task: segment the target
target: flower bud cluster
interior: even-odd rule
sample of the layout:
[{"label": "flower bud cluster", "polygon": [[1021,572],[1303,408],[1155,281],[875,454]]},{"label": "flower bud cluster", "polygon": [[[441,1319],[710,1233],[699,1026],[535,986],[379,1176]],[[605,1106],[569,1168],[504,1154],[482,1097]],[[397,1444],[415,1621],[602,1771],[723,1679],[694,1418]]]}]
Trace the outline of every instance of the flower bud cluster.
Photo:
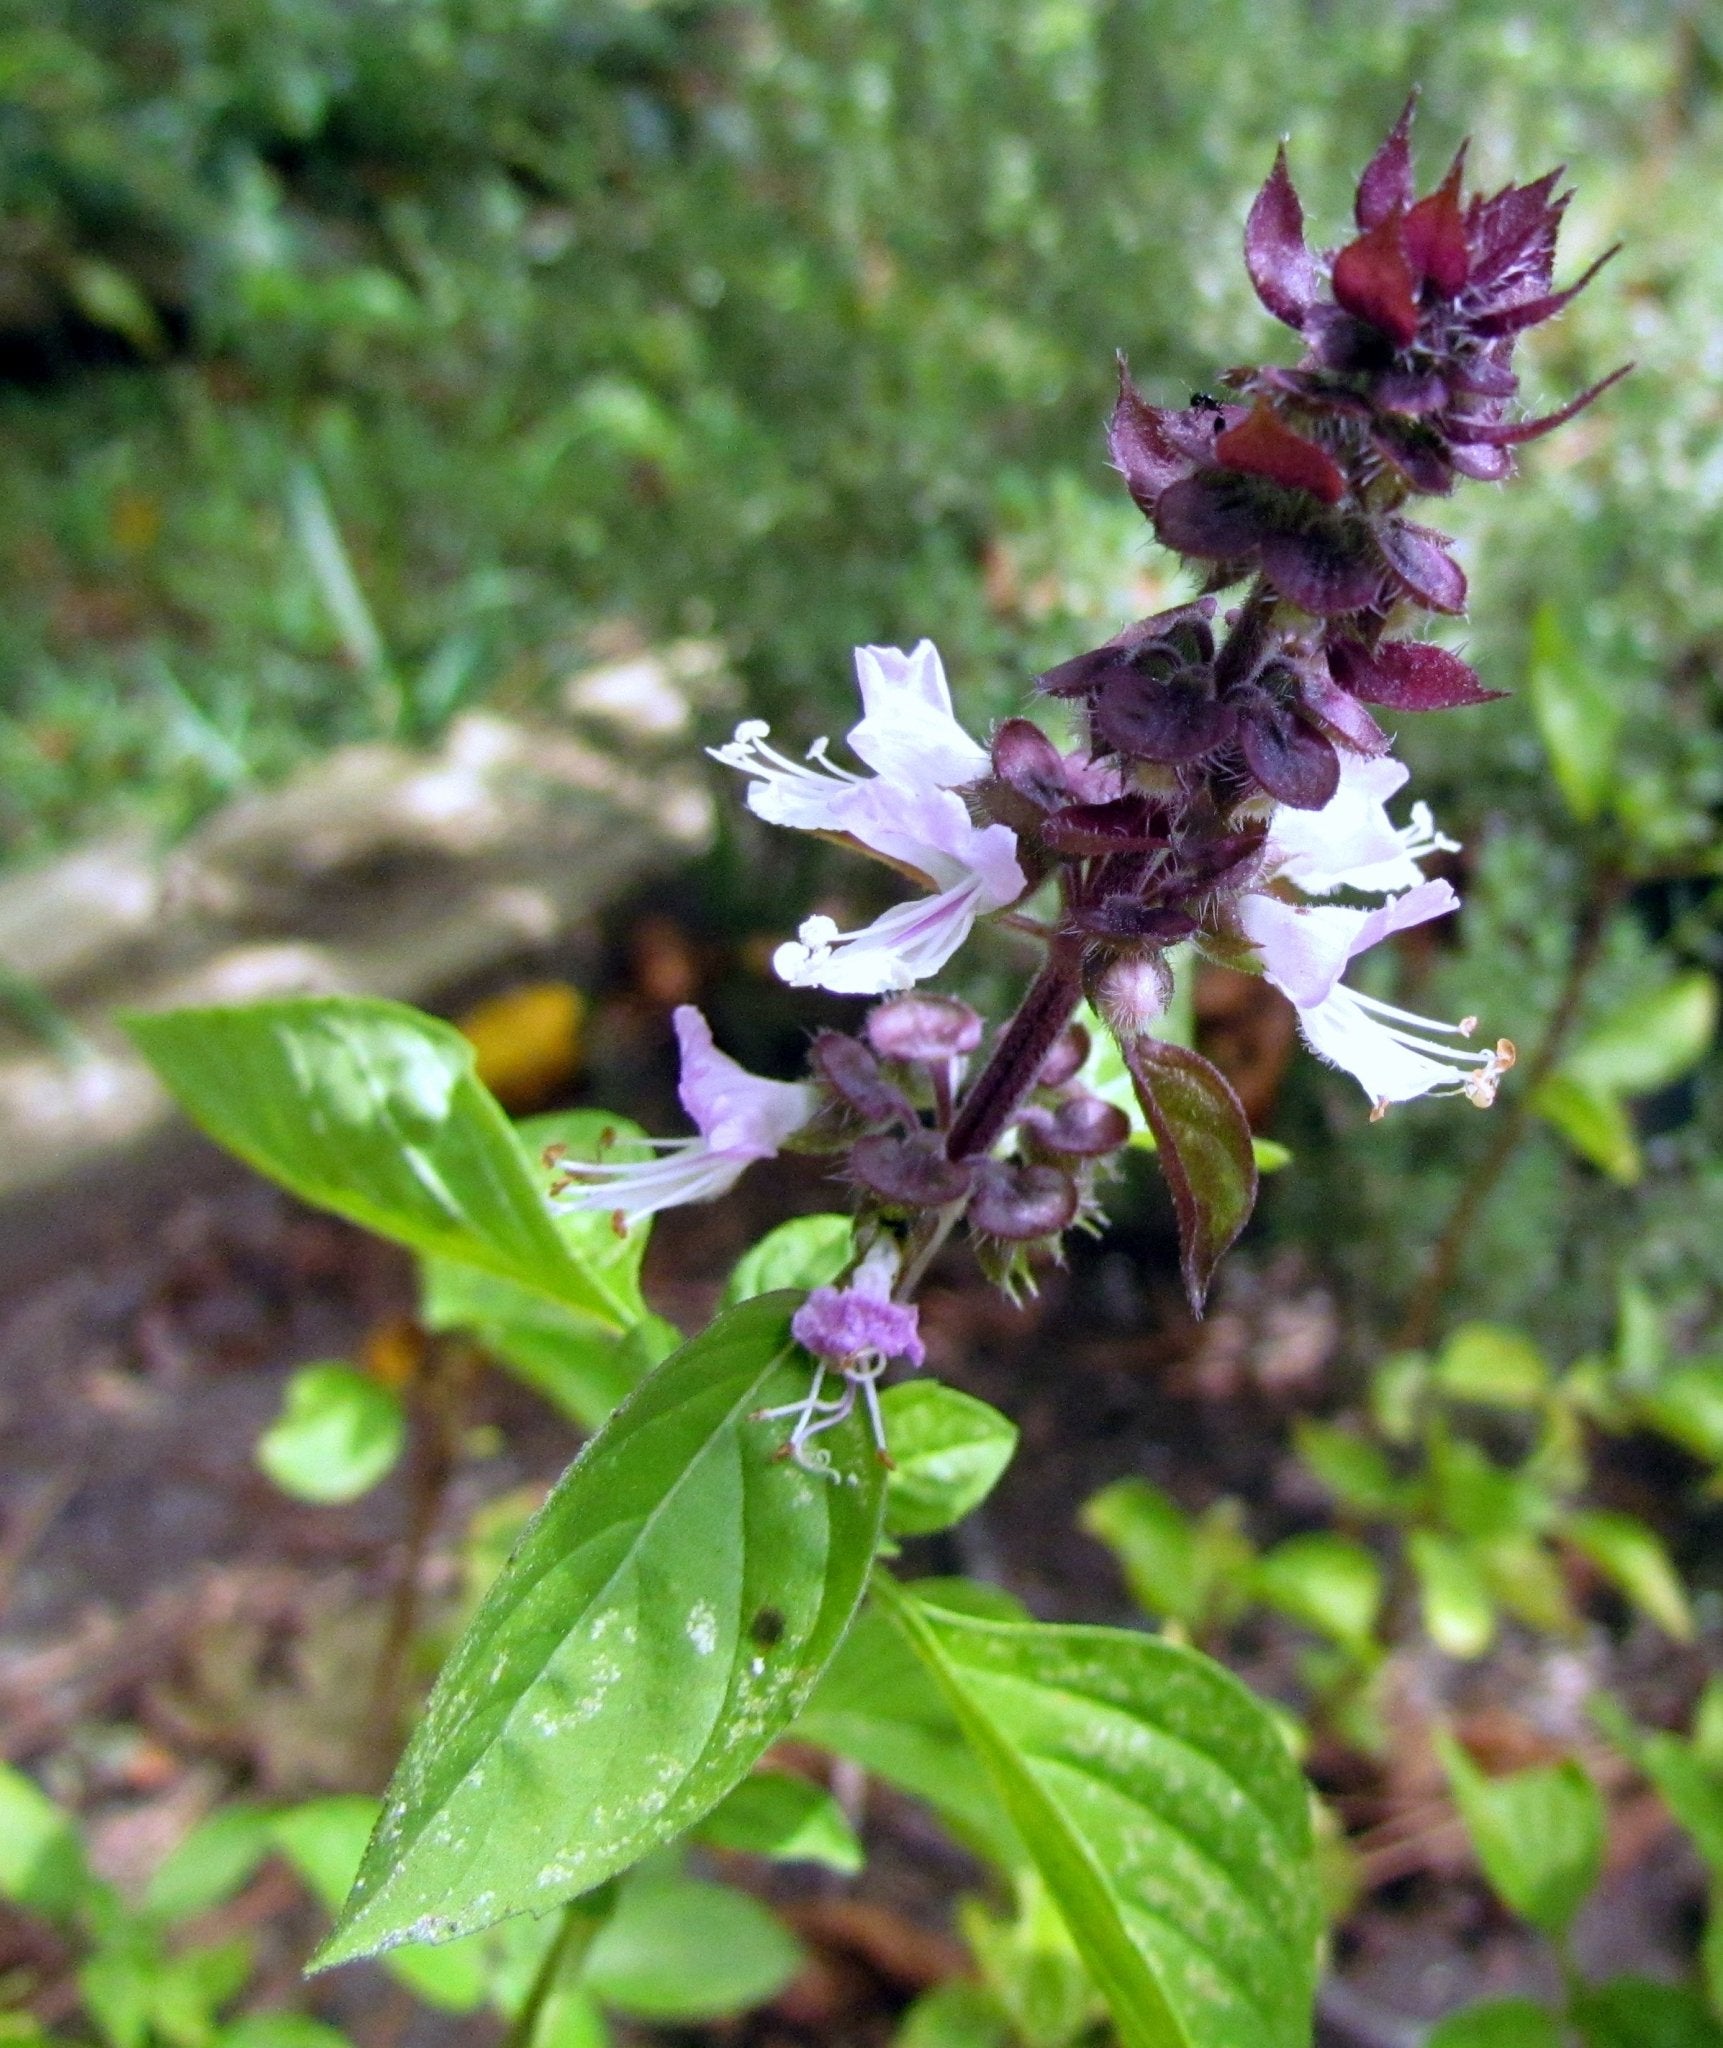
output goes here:
[{"label": "flower bud cluster", "polygon": [[1108,1164],[1132,1134],[1123,1111],[1089,1089],[1080,1076],[1091,1049],[1086,1031],[1068,1023],[1048,1049],[987,1149],[966,1154],[953,1148],[952,1135],[964,1065],[983,1040],[982,1019],[969,1006],[948,998],[916,994],[888,1000],[870,1012],[859,1037],[823,1030],[812,1043],[810,1064],[824,1107],[796,1142],[804,1149],[841,1151],[858,1200],[864,1236],[881,1227],[889,1235],[907,1235],[940,1212],[961,1212],[987,1268],[1004,1282],[1026,1273],[1028,1257],[1037,1250],[1056,1252],[1065,1230],[1098,1217],[1097,1190]]}]

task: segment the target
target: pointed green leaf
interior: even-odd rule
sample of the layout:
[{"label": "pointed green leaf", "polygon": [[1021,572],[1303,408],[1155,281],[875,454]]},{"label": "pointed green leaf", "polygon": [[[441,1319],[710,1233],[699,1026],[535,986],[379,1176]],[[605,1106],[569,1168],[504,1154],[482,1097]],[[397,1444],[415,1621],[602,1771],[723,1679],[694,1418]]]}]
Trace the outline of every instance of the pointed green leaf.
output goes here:
[{"label": "pointed green leaf", "polygon": [[1257,1172],[1249,1126],[1236,1094],[1220,1070],[1191,1050],[1152,1038],[1139,1037],[1120,1045],[1143,1110],[1156,1137],[1158,1158],[1178,1215],[1183,1277],[1194,1310],[1200,1315],[1215,1268],[1251,1216],[1257,1194]]},{"label": "pointed green leaf", "polygon": [[1593,1716],[1607,1735],[1653,1783],[1671,1815],[1689,1835],[1715,1881],[1723,1879],[1723,1776],[1693,1744],[1667,1731],[1638,1729],[1614,1701],[1606,1696],[1593,1703]]},{"label": "pointed green leaf", "polygon": [[340,1361],[300,1367],[287,1381],[280,1413],[259,1439],[256,1449],[257,1464],[282,1491],[297,1499],[318,1504],[344,1503],[358,1498],[385,1477],[399,1459],[406,1440],[406,1418],[398,1395],[369,1376]]},{"label": "pointed green leaf", "polygon": [[1712,975],[1696,968],[1647,993],[1636,995],[1594,1024],[1562,1063],[1561,1071],[1587,1086],[1627,1097],[1650,1093],[1683,1077],[1702,1061],[1717,1033],[1718,989]]},{"label": "pointed green leaf", "polygon": [[408,1941],[442,1940],[523,1911],[541,1912],[601,1882],[702,1817],[742,1777],[804,1701],[852,1619],[877,1541],[885,1476],[859,1419],[828,1432],[834,1476],[821,1479],[780,1458],[784,1426],[752,1420],[755,1411],[806,1391],[809,1368],[788,1332],[798,1297],[776,1293],[735,1307],[655,1370],[576,1461],[533,1522],[448,1662],[400,1766],[341,1923],[319,1958],[323,1966]]},{"label": "pointed green leaf", "polygon": [[1496,1635],[1497,1607],[1485,1575],[1465,1545],[1428,1529],[1412,1530],[1407,1539],[1407,1555],[1418,1581],[1425,1629],[1439,1649],[1451,1657],[1470,1659],[1482,1655]]},{"label": "pointed green leaf", "polygon": [[775,1917],[752,1897],[722,1884],[644,1871],[620,1887],[615,1909],[593,1940],[582,1977],[583,1987],[603,2004],[634,2018],[671,2024],[723,2018],[764,2002],[779,1993],[802,1964],[801,1947]]},{"label": "pointed green leaf", "polygon": [[1601,665],[1574,647],[1554,607],[1545,603],[1534,617],[1527,677],[1528,696],[1558,784],[1572,814],[1583,824],[1597,817],[1613,789],[1624,702]]},{"label": "pointed green leaf", "polygon": [[756,1854],[778,1861],[816,1863],[847,1875],[863,1868],[863,1849],[841,1808],[829,1792],[805,1778],[780,1771],[758,1771],[743,1779],[700,1824],[697,1838],[713,1846]]},{"label": "pointed green leaf", "polygon": [[1308,1794],[1272,1716],[1224,1669],[1194,1652],[1150,1636],[1110,1629],[980,1621],[929,1606],[886,1582],[880,1594],[941,1687],[969,1743],[981,1759],[1104,1998],[1126,2048],[1308,2048],[1320,1918]]},{"label": "pointed green leaf", "polygon": [[573,1255],[552,1221],[542,1169],[528,1155],[500,1107],[475,1077],[473,1048],[455,1029],[403,1005],[372,998],[281,999],[244,1006],[131,1014],[125,1026],[166,1087],[207,1134],[300,1197],[425,1254],[457,1260],[511,1280],[619,1330],[631,1321],[626,1301]]},{"label": "pointed green leaf", "polygon": [[[365,1846],[380,1814],[380,1801],[368,1794],[336,1794],[303,1803],[275,1814],[269,1824],[272,1841],[308,1889],[331,1916],[337,1915],[361,1861]],[[473,2012],[484,2002],[489,1988],[487,1962],[481,1941],[471,1938],[439,1948],[405,1947],[383,1959],[386,1970],[424,2002],[444,2011]]]},{"label": "pointed green leaf", "polygon": [[989,1494],[1015,1452],[1018,1429],[988,1403],[932,1380],[911,1380],[886,1390],[881,1400],[888,1450],[893,1463],[887,1479],[886,1528],[895,1536],[927,1535],[949,1527],[974,1509]]},{"label": "pointed green leaf", "polygon": [[1513,1998],[1483,2002],[1466,2008],[1443,2019],[1428,2036],[1424,2048],[1564,2048],[1565,2035],[1559,2018],[1546,2008],[1526,1999]]},{"label": "pointed green leaf", "polygon": [[1645,1523],[1625,1513],[1609,1510],[1587,1510],[1570,1515],[1563,1526],[1563,1536],[1641,1610],[1676,1641],[1691,1641],[1694,1630],[1693,1616],[1684,1587],[1660,1538]]},{"label": "pointed green leaf", "polygon": [[822,1213],[793,1218],[773,1229],[739,1259],[726,1284],[721,1304],[726,1307],[778,1288],[812,1289],[835,1280],[853,1255],[854,1219],[846,1214]]},{"label": "pointed green leaf", "polygon": [[1575,1999],[1573,2017],[1584,2048],[1723,2048],[1723,2029],[1697,1990],[1629,1973],[1601,1985],[1581,1989]]},{"label": "pointed green leaf", "polygon": [[1605,1844],[1605,1813],[1600,1793],[1581,1765],[1570,1759],[1553,1766],[1539,1766],[1495,1778],[1487,1777],[1450,1735],[1438,1733],[1436,1746],[1468,1834],[1491,1887],[1510,1909],[1551,1936],[1563,1936],[1600,1873]]},{"label": "pointed green leaf", "polygon": [[237,1804],[219,1808],[191,1830],[153,1872],[141,1903],[145,1914],[162,1925],[194,1917],[221,1904],[241,1890],[272,1846],[270,1813],[263,1809]]},{"label": "pointed green leaf", "polygon": [[[638,1277],[651,1228],[648,1218],[619,1233],[610,1214],[580,1211],[555,1213],[554,1226],[577,1263],[607,1289],[628,1321],[624,1331],[513,1281],[448,1259],[425,1259],[421,1269],[421,1317],[434,1330],[462,1329],[470,1333],[497,1362],[588,1431],[598,1428],[632,1388],[682,1340],[673,1327],[646,1309]],[[515,1127],[522,1144],[536,1161],[553,1145],[561,1161],[650,1157],[637,1125],[599,1110],[576,1110],[529,1119]]]},{"label": "pointed green leaf", "polygon": [[1579,1155],[1621,1186],[1635,1186],[1643,1176],[1643,1159],[1632,1115],[1619,1096],[1560,1070],[1547,1076],[1530,1095],[1531,1107],[1560,1133]]},{"label": "pointed green leaf", "polygon": [[0,1898],[56,1921],[66,1919],[76,1908],[89,1882],[82,1847],[71,1817],[22,1772],[0,1762]]},{"label": "pointed green leaf", "polygon": [[1700,1458],[1723,1463],[1723,1359],[1695,1361],[1665,1375],[1634,1404],[1640,1416],[1651,1427]]},{"label": "pointed green leaf", "polygon": [[1382,1568],[1374,1553],[1357,1541],[1327,1532],[1314,1532],[1287,1539],[1260,1558],[1257,1568],[1257,1587],[1263,1599],[1281,1612],[1328,1637],[1357,1655],[1369,1651],[1384,1592]]},{"label": "pointed green leaf", "polygon": [[1536,1345],[1519,1330],[1495,1324],[1475,1322],[1460,1325],[1445,1342],[1433,1368],[1434,1382],[1445,1395],[1465,1402],[1514,1408],[1536,1408],[1547,1390],[1550,1378],[1549,1367]]}]

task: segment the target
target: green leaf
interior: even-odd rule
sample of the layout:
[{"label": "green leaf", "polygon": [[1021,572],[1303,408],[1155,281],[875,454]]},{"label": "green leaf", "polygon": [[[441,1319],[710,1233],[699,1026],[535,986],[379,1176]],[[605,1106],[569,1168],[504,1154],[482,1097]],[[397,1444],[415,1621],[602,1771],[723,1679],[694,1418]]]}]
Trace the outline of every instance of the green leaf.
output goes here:
[{"label": "green leaf", "polygon": [[1536,1407],[1542,1401],[1551,1380],[1548,1365],[1536,1345],[1520,1331],[1498,1325],[1476,1322],[1460,1325],[1446,1341],[1432,1368],[1435,1383],[1444,1394],[1464,1402],[1520,1409]]},{"label": "green leaf", "polygon": [[1694,1069],[1709,1051],[1717,1031],[1718,989],[1711,975],[1698,969],[1679,975],[1654,991],[1634,996],[1591,1027],[1562,1063],[1561,1072],[1585,1086],[1619,1096],[1645,1095],[1672,1084]]},{"label": "green leaf", "polygon": [[1252,1600],[1255,1553],[1241,1527],[1236,1501],[1218,1500],[1197,1516],[1188,1516],[1152,1483],[1131,1476],[1104,1489],[1083,1506],[1080,1524],[1114,1551],[1133,1597],[1149,1613],[1197,1631],[1236,1616]]},{"label": "green leaf", "polygon": [[[950,1707],[897,1628],[871,1601],[859,1618],[789,1734],[852,1761],[933,1808],[960,1841],[1003,1870],[1022,1861],[1022,1850],[986,1775],[970,1751]],[[1025,1618],[1023,1610],[996,1589],[957,1581],[919,1581],[915,1591],[925,1600],[965,1601],[996,1618]]]},{"label": "green leaf", "polygon": [[301,1367],[288,1379],[280,1414],[257,1441],[256,1463],[285,1494],[310,1503],[333,1504],[355,1500],[375,1485],[396,1465],[406,1441],[406,1418],[398,1395],[364,1373],[339,1361]]},{"label": "green leaf", "polygon": [[585,1430],[595,1430],[646,1374],[681,1342],[680,1333],[661,1318],[645,1312],[624,1331],[575,1314],[513,1282],[446,1260],[425,1260],[421,1272],[421,1317],[430,1330],[467,1330],[495,1360]]},{"label": "green leaf", "polygon": [[1694,1624],[1686,1592],[1664,1545],[1654,1531],[1633,1516],[1611,1510],[1587,1510],[1570,1515],[1561,1529],[1565,1539],[1664,1631],[1678,1641],[1692,1641]]},{"label": "green leaf", "polygon": [[1703,1460],[1723,1464],[1723,1360],[1703,1360],[1679,1368],[1667,1374],[1635,1403],[1636,1412],[1648,1425]]},{"label": "green leaf", "polygon": [[1197,1653],[1150,1636],[1102,1628],[985,1622],[931,1607],[884,1581],[881,1596],[937,1680],[1067,1925],[1127,2048],[1305,2048],[1309,2038],[1320,1918],[1307,1790],[1272,1717],[1229,1673]]},{"label": "green leaf", "polygon": [[252,1966],[251,1942],[239,1937],[212,1947],[187,1949],[163,1957],[154,1973],[149,1993],[151,2034],[178,2048],[207,2048],[215,2031],[215,2014],[244,1988]]},{"label": "green leaf", "polygon": [[1465,1545],[1422,1528],[1408,1534],[1407,1555],[1418,1581],[1425,1629],[1437,1647],[1450,1656],[1469,1660],[1483,1654],[1495,1636],[1498,1612],[1487,1578]]},{"label": "green leaf", "polygon": [[1544,604],[1534,617],[1527,675],[1528,696],[1559,787],[1571,813],[1583,824],[1597,817],[1612,792],[1624,703],[1605,670],[1573,646],[1553,605]]},{"label": "green leaf", "polygon": [[1577,1153],[1621,1186],[1635,1186],[1643,1176],[1643,1160],[1632,1115],[1618,1096],[1559,1071],[1548,1075],[1533,1091],[1529,1105],[1566,1139]]},{"label": "green leaf", "polygon": [[236,1804],[218,1809],[191,1831],[153,1872],[142,1901],[143,1913],[160,1923],[171,1924],[194,1917],[226,1901],[242,1889],[274,1844],[271,1814],[263,1809]]},{"label": "green leaf", "polygon": [[727,1308],[759,1294],[783,1288],[811,1289],[835,1281],[852,1258],[855,1220],[844,1214],[815,1214],[794,1218],[776,1227],[743,1254],[730,1275],[721,1302]]},{"label": "green leaf", "polygon": [[[333,1795],[278,1812],[269,1825],[276,1846],[327,1913],[337,1915],[352,1883],[381,1810],[381,1802],[367,1794]],[[426,2003],[440,2009],[461,2012],[477,2010],[489,1993],[487,1961],[481,1941],[470,1939],[438,1949],[405,1948],[383,1959],[388,1971]]]},{"label": "green leaf", "polygon": [[1665,1731],[1645,1731],[1635,1726],[1614,1700],[1604,1696],[1593,1702],[1592,1715],[1611,1741],[1651,1780],[1675,1820],[1688,1833],[1714,1880],[1723,1880],[1723,1775],[1688,1741]]},{"label": "green leaf", "polygon": [[39,1790],[32,1780],[9,1765],[0,1762],[0,1897],[52,1920],[64,1921],[76,1910],[89,1884],[81,1843],[71,1817]]},{"label": "green leaf", "polygon": [[1585,2048],[1723,2048],[1723,2029],[1696,1990],[1629,1973],[1596,1987],[1582,1989],[1574,1999],[1573,2018]]},{"label": "green leaf", "polygon": [[1412,1490],[1395,1475],[1379,1447],[1339,1426],[1309,1418],[1297,1418],[1294,1424],[1294,1442],[1298,1453],[1308,1467],[1345,1507],[1363,1515],[1393,1517],[1405,1506]]},{"label": "green leaf", "polygon": [[885,1476],[859,1418],[828,1432],[834,1476],[823,1480],[780,1458],[782,1426],[753,1420],[755,1411],[806,1392],[809,1369],[789,1335],[796,1297],[778,1293],[738,1306],[666,1361],[634,1393],[560,1481],[449,1659],[400,1767],[342,1920],[320,1957],[320,1967],[410,1940],[446,1939],[523,1911],[541,1912],[601,1882],[702,1817],[743,1775],[803,1703],[852,1619],[878,1539]]},{"label": "green leaf", "polygon": [[578,1262],[554,1224],[540,1173],[498,1105],[474,1076],[472,1047],[459,1032],[406,1006],[376,999],[322,997],[280,1000],[239,1007],[131,1014],[124,1025],[163,1083],[207,1134],[300,1197],[424,1254],[456,1260],[502,1276],[620,1330],[631,1320],[627,1302]]},{"label": "green leaf", "polygon": [[1451,1736],[1439,1731],[1435,1743],[1466,1830],[1492,1889],[1509,1908],[1551,1936],[1563,1937],[1600,1872],[1605,1845],[1605,1811],[1595,1784],[1576,1760],[1536,1767],[1497,1778],[1486,1777]]},{"label": "green leaf", "polygon": [[699,1839],[716,1847],[749,1852],[779,1861],[815,1863],[847,1875],[862,1869],[865,1858],[861,1845],[837,1801],[821,1787],[802,1777],[776,1771],[759,1771],[743,1779],[708,1815],[698,1830]]},{"label": "green leaf", "polygon": [[352,2048],[349,2038],[338,2029],[308,2015],[286,2011],[247,2014],[222,2028],[216,2038],[216,2048]]},{"label": "green leaf", "polygon": [[1194,1310],[1200,1315],[1216,1266],[1247,1223],[1256,1201],[1257,1175],[1249,1126],[1234,1090],[1218,1069],[1193,1051],[1152,1038],[1140,1037],[1120,1046],[1144,1112],[1155,1135],[1159,1160],[1178,1216],[1183,1277]]},{"label": "green leaf", "polygon": [[1384,1594],[1382,1567],[1373,1552],[1356,1541],[1332,1533],[1316,1532],[1290,1538],[1263,1555],[1257,1566],[1257,1586],[1262,1598],[1281,1612],[1336,1641],[1355,1655],[1367,1654],[1373,1647],[1373,1632]]},{"label": "green leaf", "polygon": [[1195,1523],[1159,1487],[1134,1475],[1109,1485],[1085,1502],[1079,1516],[1080,1527],[1108,1546],[1118,1560],[1133,1598],[1150,1615],[1173,1619],[1190,1628],[1200,1625],[1208,1602]]},{"label": "green leaf", "polygon": [[604,2004],[636,2019],[682,2023],[723,2018],[762,2003],[780,1992],[802,1964],[801,1947],[768,1910],[746,1894],[721,1884],[644,1872],[621,1887],[616,1906],[589,1949],[582,1983]]},{"label": "green leaf", "polygon": [[946,1529],[972,1511],[990,1492],[1012,1458],[1019,1434],[1014,1424],[984,1401],[932,1380],[912,1380],[887,1389],[881,1398],[887,1445],[893,1464],[887,1479],[885,1526],[893,1536],[925,1535]]},{"label": "green leaf", "polygon": [[958,1928],[973,1956],[985,1989],[1009,2021],[1010,2031],[1025,2048],[1066,2048],[1104,2017],[1104,2011],[1069,1929],[1032,1865],[1014,1875],[1015,1910],[1006,1915],[995,1915],[979,1897],[959,1901]]},{"label": "green leaf", "polygon": [[1491,2000],[1462,2009],[1441,2021],[1427,2036],[1424,2048],[1564,2048],[1565,2035],[1559,2018],[1544,2007],[1524,1998]]},{"label": "green leaf", "polygon": [[[597,1429],[632,1388],[682,1341],[673,1326],[646,1310],[638,1275],[652,1226],[648,1218],[619,1234],[607,1213],[556,1212],[553,1223],[571,1255],[610,1292],[628,1323],[623,1331],[507,1279],[446,1259],[425,1259],[421,1268],[421,1315],[428,1328],[467,1330],[502,1365],[586,1430]],[[562,1161],[647,1157],[644,1137],[636,1125],[602,1111],[579,1110],[538,1117],[517,1125],[520,1140],[536,1158],[555,1145]]]},{"label": "green leaf", "polygon": [[923,1993],[906,2009],[890,2048],[1010,2048],[1012,2030],[997,2000],[984,1987],[965,1978],[951,1978]]}]

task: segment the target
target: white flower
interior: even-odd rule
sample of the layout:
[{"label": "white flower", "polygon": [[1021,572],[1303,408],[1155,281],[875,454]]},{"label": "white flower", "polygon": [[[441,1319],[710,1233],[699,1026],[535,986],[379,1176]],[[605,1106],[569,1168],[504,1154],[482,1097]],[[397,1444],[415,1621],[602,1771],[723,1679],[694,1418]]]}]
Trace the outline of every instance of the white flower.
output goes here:
[{"label": "white flower", "polygon": [[716,1049],[709,1024],[697,1008],[682,1004],[673,1015],[680,1053],[679,1099],[698,1130],[697,1137],[651,1141],[660,1156],[637,1162],[569,1162],[563,1182],[553,1190],[553,1204],[564,1211],[612,1211],[630,1224],[663,1208],[716,1198],[733,1186],[750,1163],[771,1156],[815,1115],[819,1100],[811,1084],[779,1082],[753,1075]]},{"label": "white flower", "polygon": [[769,728],[759,721],[745,722],[714,757],[749,777],[748,806],[769,823],[842,835],[926,883],[935,893],[929,900],[898,906],[861,931],[844,935],[829,918],[811,917],[774,958],[778,974],[789,983],[851,994],[878,994],[905,988],[938,971],[963,942],[978,915],[1002,908],[1021,897],[1028,883],[1016,859],[1016,835],[1003,824],[976,825],[957,791],[989,772],[988,753],[958,725],[938,652],[926,639],[911,651],[866,647],[855,651],[864,715],[848,736],[849,746],[875,773],[863,777],[832,764],[823,738],[810,749],[807,763],[794,762],[766,744]]},{"label": "white flower", "polygon": [[1458,851],[1457,843],[1437,832],[1427,804],[1415,803],[1408,826],[1397,828],[1389,820],[1385,803],[1407,782],[1409,770],[1387,754],[1370,758],[1342,749],[1339,787],[1327,804],[1315,812],[1279,807],[1270,826],[1265,854],[1274,872],[1307,894],[1321,896],[1345,887],[1373,894],[1411,888],[1424,880],[1418,862],[1434,851]]},{"label": "white flower", "polygon": [[1424,1018],[1347,988],[1340,979],[1350,961],[1386,937],[1457,909],[1460,900],[1446,881],[1425,881],[1371,910],[1294,905],[1262,892],[1250,895],[1239,905],[1240,924],[1262,959],[1266,976],[1294,1002],[1305,1041],[1319,1056],[1354,1076],[1369,1095],[1379,1117],[1389,1104],[1432,1093],[1463,1093],[1478,1106],[1488,1106],[1515,1054],[1511,1042],[1502,1039],[1492,1051],[1450,1042],[1467,1038],[1477,1026],[1473,1017],[1452,1025]]}]

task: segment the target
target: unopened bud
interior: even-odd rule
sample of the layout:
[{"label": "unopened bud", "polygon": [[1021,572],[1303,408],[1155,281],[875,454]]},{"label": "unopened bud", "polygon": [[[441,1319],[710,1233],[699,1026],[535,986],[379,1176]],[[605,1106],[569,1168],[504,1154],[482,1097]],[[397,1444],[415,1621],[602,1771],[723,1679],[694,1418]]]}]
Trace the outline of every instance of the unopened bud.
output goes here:
[{"label": "unopened bud", "polygon": [[1116,959],[1104,971],[1092,996],[1096,1007],[1116,1036],[1125,1041],[1140,1036],[1166,1011],[1174,991],[1173,974],[1159,951]]}]

